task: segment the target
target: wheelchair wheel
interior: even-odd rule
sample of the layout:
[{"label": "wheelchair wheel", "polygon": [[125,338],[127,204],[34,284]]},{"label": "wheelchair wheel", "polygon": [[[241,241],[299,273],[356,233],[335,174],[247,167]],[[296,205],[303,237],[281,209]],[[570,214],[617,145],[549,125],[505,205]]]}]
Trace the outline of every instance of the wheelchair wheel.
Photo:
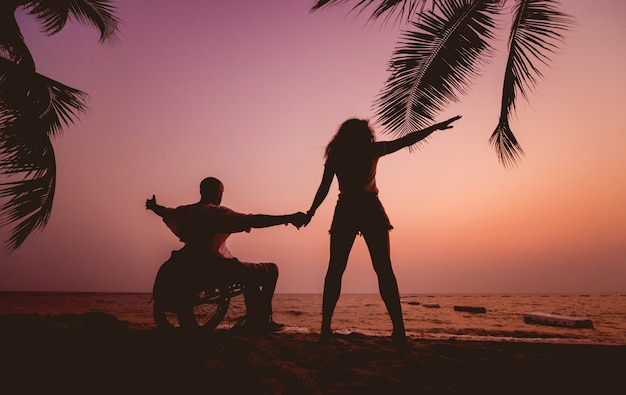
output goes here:
[{"label": "wheelchair wheel", "polygon": [[157,299],[155,299],[153,307],[153,317],[158,328],[166,330],[177,328],[202,328],[208,330],[214,330],[224,317],[228,309],[230,302],[230,296],[219,292],[209,295],[204,291],[200,291],[196,296],[192,303],[184,308],[168,306]]}]

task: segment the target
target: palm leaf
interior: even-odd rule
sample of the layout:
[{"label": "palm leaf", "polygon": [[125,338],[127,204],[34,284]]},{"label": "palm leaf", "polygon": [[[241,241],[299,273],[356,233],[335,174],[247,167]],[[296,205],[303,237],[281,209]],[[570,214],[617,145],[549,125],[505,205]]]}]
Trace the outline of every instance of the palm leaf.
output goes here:
[{"label": "palm leaf", "polygon": [[[369,20],[375,20],[386,14],[385,21],[389,20],[396,13],[396,19],[399,20],[403,19],[407,21],[423,12],[426,5],[429,1],[434,5],[440,1],[437,0],[354,0],[355,4],[351,10],[360,13],[364,12],[372,6],[375,6]],[[311,11],[315,11],[323,8],[350,2],[350,0],[320,0],[312,7]]]},{"label": "palm leaf", "polygon": [[0,13],[1,17],[0,26],[0,57],[5,57],[17,63],[31,66],[34,72],[34,62],[30,53],[26,45],[14,15],[17,5],[8,3],[4,3],[0,5]]},{"label": "palm leaf", "polygon": [[548,54],[556,52],[563,39],[562,32],[570,29],[575,24],[571,17],[558,11],[554,1],[546,0],[517,0],[515,8],[514,19],[509,39],[509,52],[503,85],[501,110],[498,124],[489,140],[498,155],[500,162],[507,168],[515,166],[524,154],[509,125],[509,118],[515,107],[515,101],[518,93],[528,102],[529,92],[533,92],[541,75],[540,66],[549,64]]},{"label": "palm leaf", "polygon": [[80,23],[93,25],[100,30],[100,43],[110,40],[115,41],[118,28],[119,20],[114,14],[116,7],[108,0],[58,0],[54,1],[46,0],[33,0],[26,6],[30,9],[29,13],[34,15],[41,20],[44,32],[51,35],[59,32],[65,25],[69,17],[72,17]]},{"label": "palm leaf", "polygon": [[57,82],[37,73],[29,72],[28,68],[14,63],[4,58],[0,59],[0,173],[10,181],[0,184],[0,226],[17,223],[10,233],[7,248],[12,251],[20,247],[30,233],[45,226],[50,216],[56,183],[56,162],[50,138],[61,131],[62,127],[72,122],[86,108],[85,103],[86,94]]},{"label": "palm leaf", "polygon": [[401,136],[422,128],[431,123],[437,113],[441,111],[449,102],[458,100],[458,94],[465,93],[471,80],[479,74],[478,68],[492,50],[488,42],[492,37],[494,26],[493,17],[498,10],[497,1],[473,1],[449,0],[440,2],[438,9],[424,13],[420,22],[413,22],[414,30],[404,32],[389,64],[390,76],[376,100],[378,122],[383,128],[383,132]]},{"label": "palm leaf", "polygon": [[0,226],[5,226],[9,224],[16,224],[11,230],[7,243],[7,247],[11,252],[20,247],[29,235],[45,226],[50,216],[54,195],[56,180],[56,164],[52,145],[44,130],[40,130],[39,139],[32,137],[24,140],[21,129],[25,126],[19,121],[10,127],[4,129],[0,139],[0,152],[2,159],[0,165],[4,174],[15,174],[27,172],[21,180],[8,182],[0,184],[0,198],[3,202],[1,206]]},{"label": "palm leaf", "polygon": [[84,113],[87,109],[86,101],[88,97],[86,93],[70,87],[41,75],[36,74],[45,84],[48,90],[50,105],[40,117],[51,135],[55,135],[60,133],[64,125],[72,124],[78,117],[80,113]]},{"label": "palm leaf", "polygon": [[43,31],[51,35],[61,31],[70,18],[82,23],[95,26],[100,32],[100,42],[115,41],[120,21],[114,16],[115,8],[110,0],[20,0],[0,3],[0,15],[2,19],[0,26],[0,177],[10,180],[0,184],[0,226],[17,223],[11,231],[8,243],[9,250],[16,250],[32,232],[45,226],[50,215],[56,182],[56,164],[52,145],[50,139],[61,132],[64,125],[74,122],[77,116],[86,109],[86,94],[36,73],[34,63],[13,15],[17,6],[22,6],[42,23]]},{"label": "palm leaf", "polygon": [[[28,67],[14,63],[7,59],[0,57],[0,106],[18,111],[21,116],[31,116],[39,119],[48,134],[55,135],[61,132],[63,126],[73,123],[80,113],[85,112],[87,108],[86,103],[88,96],[85,92],[75,89],[33,71]],[[2,129],[2,123],[0,123],[0,132]]]}]

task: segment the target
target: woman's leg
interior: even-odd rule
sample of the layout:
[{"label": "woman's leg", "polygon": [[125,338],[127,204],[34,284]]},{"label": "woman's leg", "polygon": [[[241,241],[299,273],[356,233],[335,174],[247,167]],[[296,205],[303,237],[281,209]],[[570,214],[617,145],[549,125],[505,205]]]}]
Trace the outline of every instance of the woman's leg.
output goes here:
[{"label": "woman's leg", "polygon": [[403,339],[405,336],[405,332],[398,287],[391,263],[389,233],[388,229],[374,230],[364,231],[363,234],[365,240],[372,260],[373,266],[378,278],[380,294],[385,304],[391,319],[393,327],[393,335],[395,339]]},{"label": "woman's leg", "polygon": [[348,257],[356,236],[356,232],[346,232],[332,231],[330,241],[330,258],[327,273],[325,278],[323,300],[322,311],[321,342],[327,341],[331,333],[331,322],[333,313],[340,295],[341,290],[342,276],[347,265]]}]

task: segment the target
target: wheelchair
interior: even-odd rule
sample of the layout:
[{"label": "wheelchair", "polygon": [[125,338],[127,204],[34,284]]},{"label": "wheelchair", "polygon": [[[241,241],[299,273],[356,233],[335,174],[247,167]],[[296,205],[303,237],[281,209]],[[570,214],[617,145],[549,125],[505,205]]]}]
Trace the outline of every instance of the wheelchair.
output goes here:
[{"label": "wheelchair", "polygon": [[203,262],[191,257],[182,250],[172,251],[172,256],[160,266],[154,282],[152,295],[153,307],[153,318],[158,329],[165,330],[171,330],[177,328],[200,328],[210,331],[214,330],[220,326],[233,328],[240,324],[245,318],[245,308],[242,301],[233,304],[233,298],[243,295],[244,285],[233,281],[229,281],[223,268],[210,262]]}]

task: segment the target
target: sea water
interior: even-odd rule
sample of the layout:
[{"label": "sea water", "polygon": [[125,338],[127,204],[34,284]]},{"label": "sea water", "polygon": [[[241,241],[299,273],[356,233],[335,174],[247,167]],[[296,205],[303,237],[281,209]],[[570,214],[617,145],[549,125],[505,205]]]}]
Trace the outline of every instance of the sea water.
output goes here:
[{"label": "sea water", "polygon": [[[404,320],[408,335],[415,338],[435,339],[576,343],[626,344],[626,294],[475,294],[471,295],[434,294],[430,295],[402,295],[401,300]],[[0,292],[0,314],[37,314],[45,316],[99,312],[114,316],[136,328],[155,329],[152,314],[151,293],[141,293]],[[383,302],[378,294],[341,294],[333,318],[333,331],[344,334],[353,332],[374,336],[388,336],[391,332],[391,323]],[[276,294],[273,303],[275,321],[285,323],[285,332],[308,333],[318,333],[321,320],[322,294]],[[566,328],[524,323],[523,315],[527,312],[542,312],[592,320],[593,328]],[[243,297],[239,296],[232,300],[229,316],[233,318],[244,313]],[[484,307],[484,313],[478,313],[455,311],[454,306]]]}]

